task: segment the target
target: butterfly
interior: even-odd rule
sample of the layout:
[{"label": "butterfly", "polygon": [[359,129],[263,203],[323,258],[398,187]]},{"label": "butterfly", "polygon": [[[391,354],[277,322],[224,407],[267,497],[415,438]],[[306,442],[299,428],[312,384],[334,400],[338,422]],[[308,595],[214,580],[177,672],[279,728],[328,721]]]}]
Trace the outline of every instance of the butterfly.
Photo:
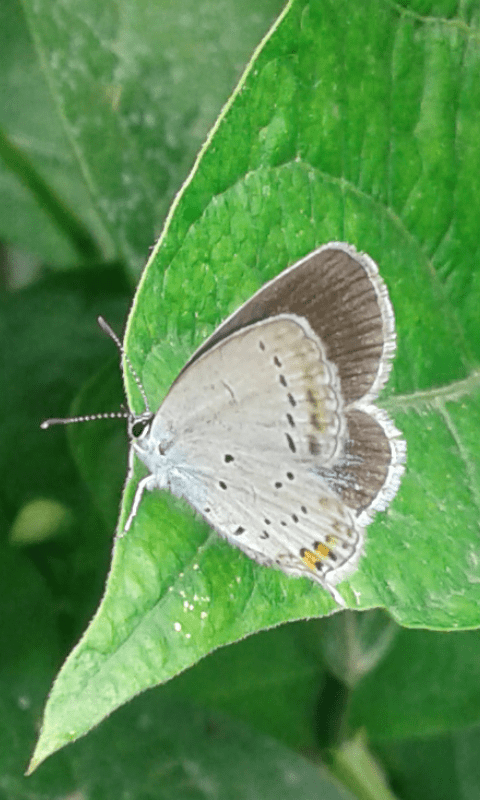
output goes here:
[{"label": "butterfly", "polygon": [[[320,247],[267,283],[216,329],[185,364],[156,413],[150,410],[143,386],[127,358],[127,362],[144,396],[145,409],[141,414],[127,413],[131,450],[147,467],[150,473],[139,481],[125,531],[133,525],[144,491],[167,490],[187,501],[215,530],[257,563],[278,568],[288,575],[306,577],[320,584],[341,606],[346,604],[335,586],[354,572],[364,549],[365,531],[375,512],[386,508],[398,490],[406,456],[406,443],[386,413],[373,402],[387,381],[396,345],[394,315],[388,292],[373,260],[347,244],[335,242]],[[121,343],[103,319],[99,322],[124,353]],[[77,421],[121,414],[72,418]],[[72,419],[43,422],[43,427]]]}]

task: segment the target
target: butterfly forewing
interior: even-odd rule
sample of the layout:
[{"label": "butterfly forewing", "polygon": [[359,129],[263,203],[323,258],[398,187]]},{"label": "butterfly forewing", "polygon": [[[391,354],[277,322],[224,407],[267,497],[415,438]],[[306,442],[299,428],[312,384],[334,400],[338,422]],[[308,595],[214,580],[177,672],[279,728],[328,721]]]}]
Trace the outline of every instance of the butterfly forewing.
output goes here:
[{"label": "butterfly forewing", "polygon": [[309,254],[267,283],[219,326],[194,354],[185,366],[184,371],[202,354],[233,332],[254,322],[285,313],[295,314],[307,319],[312,329],[320,338],[330,361],[336,365],[341,380],[343,396],[346,403],[354,402],[367,395],[375,397],[387,380],[395,347],[394,315],[386,287],[375,263],[369,256],[344,243],[332,241]]},{"label": "butterfly forewing", "polygon": [[173,386],[160,409],[154,422],[151,434],[155,439],[157,427],[175,429],[175,445],[188,452],[189,462],[195,456],[195,465],[203,475],[215,474],[209,456],[223,458],[228,455],[235,457],[236,449],[243,448],[249,453],[254,446],[266,460],[283,456],[286,462],[304,461],[309,464],[335,464],[344,447],[346,429],[339,383],[334,366],[325,358],[320,340],[311,330],[306,321],[292,316],[283,315],[241,330],[229,337],[203,356],[189,368]]}]

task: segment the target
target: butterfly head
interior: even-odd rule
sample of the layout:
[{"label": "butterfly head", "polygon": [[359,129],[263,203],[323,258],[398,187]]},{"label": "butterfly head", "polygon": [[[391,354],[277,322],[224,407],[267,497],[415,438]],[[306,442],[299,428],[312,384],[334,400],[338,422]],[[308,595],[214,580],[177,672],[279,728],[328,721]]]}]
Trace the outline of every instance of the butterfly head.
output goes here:
[{"label": "butterfly head", "polygon": [[128,433],[131,446],[136,455],[153,471],[159,459],[161,452],[158,447],[158,443],[152,435],[152,428],[155,416],[151,411],[145,411],[140,414],[130,414],[128,421]]},{"label": "butterfly head", "polygon": [[129,437],[132,442],[139,442],[148,437],[151,430],[152,423],[155,415],[149,411],[145,411],[138,415],[133,414],[129,416],[128,423],[128,431]]}]

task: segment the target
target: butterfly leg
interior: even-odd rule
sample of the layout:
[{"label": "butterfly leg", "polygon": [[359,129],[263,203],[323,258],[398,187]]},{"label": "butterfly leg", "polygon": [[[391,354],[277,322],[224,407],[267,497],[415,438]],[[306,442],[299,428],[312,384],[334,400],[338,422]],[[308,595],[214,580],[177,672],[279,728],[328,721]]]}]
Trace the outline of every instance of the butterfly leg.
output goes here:
[{"label": "butterfly leg", "polygon": [[125,535],[130,528],[134,518],[136,516],[140,502],[142,498],[144,491],[151,491],[157,486],[154,475],[148,475],[139,481],[135,494],[131,510],[123,530],[120,536]]},{"label": "butterfly leg", "polygon": [[325,589],[332,597],[337,604],[343,608],[346,608],[346,603],[342,596],[332,585],[326,581],[322,584]]}]

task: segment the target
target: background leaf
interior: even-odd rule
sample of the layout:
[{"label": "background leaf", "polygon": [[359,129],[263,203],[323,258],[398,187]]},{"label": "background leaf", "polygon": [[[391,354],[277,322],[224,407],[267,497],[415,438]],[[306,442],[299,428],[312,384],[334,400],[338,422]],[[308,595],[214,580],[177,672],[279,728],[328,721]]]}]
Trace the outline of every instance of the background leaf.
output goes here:
[{"label": "background leaf", "polygon": [[[3,145],[0,149],[0,232],[2,240],[21,249],[24,254],[56,267],[72,267],[82,258],[70,232],[58,224],[58,218],[50,214],[44,204],[45,198],[30,190],[29,181],[33,174],[46,182],[52,195],[79,220],[83,221],[104,257],[113,257],[114,246],[102,221],[89,196],[88,188],[84,183],[75,155],[71,150],[43,72],[40,67],[20,4],[14,0],[4,0],[0,10],[0,44],[2,55],[0,70],[0,123]],[[21,158],[12,170],[11,149],[20,153]]]},{"label": "background leaf", "polygon": [[[0,645],[9,658],[3,659],[0,668],[1,709],[0,742],[1,787],[4,798],[45,798],[53,796],[74,796],[77,787],[83,787],[84,797],[119,798],[126,785],[134,797],[204,798],[270,798],[281,789],[283,798],[310,798],[319,792],[328,800],[348,800],[353,796],[336,785],[326,770],[241,722],[174,697],[151,693],[139,697],[83,740],[68,750],[68,756],[59,755],[26,781],[21,774],[25,765],[25,743],[33,744],[34,724],[59,653],[55,622],[55,602],[45,583],[22,555],[2,547],[0,563],[1,586],[11,599],[7,614],[4,606],[0,626]],[[288,645],[288,636],[282,636],[288,655],[298,655],[302,650]],[[32,600],[41,611],[31,617]],[[313,669],[309,665],[309,677],[313,678]]]},{"label": "background leaf", "polygon": [[180,7],[167,2],[153,3],[148,0],[106,0],[100,14],[96,0],[63,3],[52,10],[51,0],[26,0],[23,4],[33,40],[40,55],[53,100],[64,123],[65,133],[95,210],[101,216],[104,237],[113,242],[115,255],[124,259],[129,270],[137,275],[159,231],[170,202],[219,108],[226,98],[247,55],[279,7],[277,0],[264,0],[260,13],[255,3],[247,0],[240,8],[228,2],[219,7],[183,0]]}]

